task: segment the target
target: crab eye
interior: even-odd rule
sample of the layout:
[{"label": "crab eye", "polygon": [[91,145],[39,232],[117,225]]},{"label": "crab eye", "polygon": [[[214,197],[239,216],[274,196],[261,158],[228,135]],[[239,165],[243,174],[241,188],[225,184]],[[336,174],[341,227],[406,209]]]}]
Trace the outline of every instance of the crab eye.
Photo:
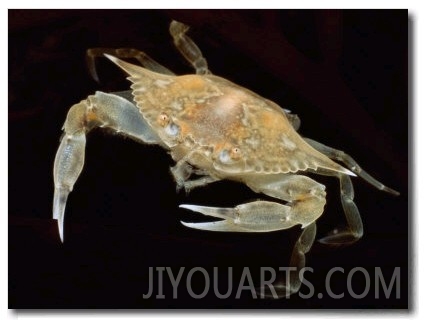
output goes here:
[{"label": "crab eye", "polygon": [[157,121],[158,122],[160,126],[165,127],[169,122],[169,116],[167,114],[163,113],[162,113],[158,116]]},{"label": "crab eye", "polygon": [[235,160],[240,158],[241,156],[241,150],[239,148],[235,147],[231,149],[231,155],[230,153],[231,158]]},{"label": "crab eye", "polygon": [[232,161],[237,160],[241,158],[241,152],[240,148],[236,147],[234,147],[228,150],[222,150],[219,154],[219,160],[223,163],[228,163]]},{"label": "crab eye", "polygon": [[170,123],[170,124],[166,126],[165,131],[168,135],[172,136],[176,136],[178,135],[180,131],[180,127],[174,123]]}]

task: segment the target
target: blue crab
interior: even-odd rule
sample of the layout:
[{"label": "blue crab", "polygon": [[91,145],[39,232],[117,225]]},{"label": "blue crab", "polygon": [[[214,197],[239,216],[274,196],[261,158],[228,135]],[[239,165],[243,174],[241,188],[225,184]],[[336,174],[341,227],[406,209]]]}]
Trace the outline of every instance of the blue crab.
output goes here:
[{"label": "blue crab", "polygon": [[[63,128],[64,132],[54,163],[54,189],[53,218],[58,220],[60,239],[64,238],[63,227],[64,215],[67,198],[83,168],[87,133],[95,127],[107,128],[144,144],[159,145],[168,151],[176,164],[170,169],[178,187],[188,190],[225,179],[241,182],[254,191],[275,198],[277,202],[260,200],[239,205],[234,208],[221,208],[184,204],[179,207],[220,219],[214,222],[194,223],[182,222],[186,227],[211,231],[236,232],[266,232],[287,229],[300,224],[302,232],[293,249],[290,266],[300,271],[305,265],[305,255],[310,249],[316,237],[316,220],[322,215],[326,201],[326,188],[306,174],[317,174],[337,177],[340,182],[341,200],[348,226],[340,230],[336,229],[319,241],[326,244],[339,245],[355,242],[363,235],[363,224],[357,207],[353,200],[355,195],[350,177],[359,176],[378,189],[395,195],[399,193],[385,186],[367,173],[347,154],[310,139],[302,137],[297,131],[301,122],[297,116],[251,91],[211,73],[206,61],[198,47],[186,34],[188,26],[176,21],[171,21],[170,32],[179,51],[193,66],[197,73],[178,76],[140,51],[133,49],[89,49],[88,56],[92,58],[104,55],[127,73],[132,84],[129,91],[108,93],[98,92],[70,108]],[[300,290],[301,281],[297,273],[291,273],[287,283],[275,286],[285,296]],[[129,57],[136,58],[142,66],[131,64],[120,59]]]}]

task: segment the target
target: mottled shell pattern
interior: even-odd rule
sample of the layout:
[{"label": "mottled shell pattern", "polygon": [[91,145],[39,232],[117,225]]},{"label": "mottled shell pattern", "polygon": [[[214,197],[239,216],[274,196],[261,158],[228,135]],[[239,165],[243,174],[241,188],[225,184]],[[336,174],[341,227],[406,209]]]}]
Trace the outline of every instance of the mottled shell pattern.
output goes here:
[{"label": "mottled shell pattern", "polygon": [[222,175],[234,175],[250,173],[287,173],[321,168],[353,175],[350,171],[342,167],[308,145],[294,129],[288,120],[283,109],[273,102],[263,98],[252,92],[218,76],[210,75],[190,75],[174,76],[159,74],[110,56],[108,57],[130,75],[129,80],[133,83],[132,88],[135,101],[142,115],[173,153],[181,149],[181,159],[187,153],[195,150],[209,161],[215,170]]}]

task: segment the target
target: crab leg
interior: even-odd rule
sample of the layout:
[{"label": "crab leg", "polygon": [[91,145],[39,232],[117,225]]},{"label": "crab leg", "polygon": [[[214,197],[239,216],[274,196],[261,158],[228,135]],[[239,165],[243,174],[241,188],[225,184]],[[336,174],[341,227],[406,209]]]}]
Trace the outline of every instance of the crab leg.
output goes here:
[{"label": "crab leg", "polygon": [[289,297],[290,295],[298,292],[302,283],[300,277],[302,276],[301,272],[305,266],[305,254],[309,252],[316,238],[316,223],[312,223],[303,230],[294,247],[291,257],[290,263],[288,268],[289,272],[285,273],[286,277],[279,277],[273,284],[273,288],[275,292],[265,292],[265,288],[271,289],[268,285],[263,288],[259,288],[260,293],[262,298],[280,298]]},{"label": "crab leg", "polygon": [[179,22],[173,20],[170,25],[169,31],[173,38],[176,47],[184,57],[195,69],[197,74],[209,74],[210,72],[208,69],[207,61],[203,56],[201,51],[198,47],[185,33],[189,30],[189,26]]},{"label": "crab leg", "polygon": [[346,245],[351,244],[355,242],[360,239],[363,235],[363,225],[361,217],[358,209],[356,205],[353,200],[354,198],[354,192],[352,183],[349,176],[342,174],[338,175],[340,182],[341,202],[344,211],[348,226],[341,230],[335,229],[327,236],[319,240],[319,242],[330,245]]},{"label": "crab leg", "polygon": [[297,217],[292,217],[291,207],[274,202],[264,201],[256,201],[240,205],[233,208],[222,208],[183,204],[179,207],[201,213],[208,216],[225,219],[221,221],[198,223],[190,223],[182,222],[182,224],[188,227],[201,230],[229,232],[269,232],[289,228],[301,222],[297,221]]},{"label": "crab leg", "polygon": [[[222,208],[193,205],[179,205],[182,208],[201,213],[208,216],[225,219],[221,221],[198,223],[187,223],[182,221],[181,223],[187,227],[201,230],[231,232],[265,232],[283,229],[280,221],[285,219],[290,208],[286,206],[277,203],[264,201],[257,201],[240,205],[233,208]],[[293,226],[295,223],[291,221],[289,227]]]},{"label": "crab leg", "polygon": [[[193,167],[187,162],[188,158],[193,154],[189,152],[189,154],[177,162],[175,166],[171,168],[171,172],[176,182],[177,188],[176,186],[178,192],[182,188],[184,188],[187,194],[193,189],[198,187],[202,187],[213,182],[218,181],[218,179],[211,176],[205,170],[197,169]],[[192,180],[189,180],[192,174],[196,174],[201,176],[197,178]]]},{"label": "crab leg", "polygon": [[[319,170],[317,173],[339,177],[340,183],[341,201],[347,222],[347,227],[343,229],[335,229],[331,231],[329,235],[319,240],[322,243],[330,245],[346,245],[351,244],[361,238],[363,234],[363,223],[358,209],[354,201],[354,194],[353,185],[349,176],[339,173]],[[379,189],[397,196],[400,193],[388,187],[387,187],[375,179],[363,170],[353,159],[353,158],[343,152],[324,145],[311,139],[304,138],[310,145],[330,158],[343,162],[347,167],[369,183]]]},{"label": "crab leg", "polygon": [[197,229],[215,231],[242,232],[266,232],[287,229],[299,224],[304,228],[312,223],[322,214],[325,203],[325,187],[308,177],[299,175],[282,175],[274,175],[257,177],[250,181],[246,181],[247,185],[256,192],[289,202],[285,205],[276,202],[266,201],[256,201],[239,205],[234,208],[207,207],[203,206],[183,204],[180,207],[204,214],[205,215],[223,219],[222,221],[199,223],[182,223],[186,226]]},{"label": "crab leg", "polygon": [[386,186],[374,178],[362,169],[358,164],[351,156],[340,150],[335,149],[327,146],[314,140],[307,138],[303,139],[308,143],[314,148],[330,158],[343,162],[348,168],[370,184],[382,191],[384,191],[396,196],[400,193]]},{"label": "crab leg", "polygon": [[[296,224],[297,220],[289,218],[291,214],[291,207],[272,202],[262,201],[257,201],[239,206],[235,208],[218,208],[193,205],[182,205],[179,207],[201,213],[208,216],[224,219],[220,221],[201,223],[190,223],[182,222],[183,225],[192,228],[203,230],[226,232],[266,232],[289,228]],[[284,279],[278,279],[273,285],[275,292],[265,292],[266,287],[258,289],[262,297],[279,298],[288,296],[298,291],[301,285],[300,272],[305,266],[305,254],[308,253],[315,239],[316,231],[316,223],[312,222],[304,228],[294,247],[289,266],[288,278]]]},{"label": "crab leg", "polygon": [[55,158],[54,169],[54,180],[55,188],[53,206],[53,218],[58,220],[59,234],[62,242],[63,240],[63,227],[64,215],[67,198],[83,168],[85,151],[86,137],[87,133],[95,127],[108,128],[132,138],[138,141],[149,144],[161,144],[160,139],[150,128],[143,118],[134,104],[125,98],[128,94],[128,92],[109,94],[98,92],[94,95],[90,96],[86,99],[75,105],[69,110],[65,123],[63,127],[64,133]]},{"label": "crab leg", "polygon": [[299,224],[302,225],[303,230],[294,247],[290,262],[290,270],[288,279],[281,279],[274,283],[275,293],[265,293],[265,288],[259,288],[262,296],[275,298],[288,296],[298,291],[301,285],[300,271],[305,267],[305,254],[309,252],[316,235],[316,219],[322,214],[325,203],[325,187],[306,176],[296,175],[277,175],[255,177],[246,181],[247,185],[256,192],[261,192],[265,194],[289,202],[285,205],[268,201],[256,201],[236,206],[235,208],[225,208],[207,207],[195,205],[183,205],[179,207],[201,213],[205,215],[222,219],[221,221],[198,223],[191,223],[181,222],[188,227],[202,230],[232,232],[266,232],[287,229]]}]

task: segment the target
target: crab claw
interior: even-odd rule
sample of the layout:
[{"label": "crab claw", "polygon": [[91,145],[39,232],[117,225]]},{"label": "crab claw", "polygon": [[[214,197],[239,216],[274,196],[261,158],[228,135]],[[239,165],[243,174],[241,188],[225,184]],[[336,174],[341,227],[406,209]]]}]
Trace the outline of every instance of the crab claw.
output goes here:
[{"label": "crab claw", "polygon": [[53,207],[53,219],[57,220],[60,239],[62,243],[64,239],[63,222],[64,224],[64,213],[67,199],[69,192],[69,191],[63,188],[55,188]]},{"label": "crab claw", "polygon": [[208,222],[202,223],[190,223],[182,221],[181,220],[182,225],[183,225],[189,228],[207,231],[228,232],[244,232],[244,230],[240,230],[242,229],[236,227],[231,223],[225,220],[221,220],[223,221]]},{"label": "crab claw", "polygon": [[[65,134],[62,139],[55,158],[54,169],[54,181],[55,187],[53,205],[53,219],[57,219],[58,223],[59,235],[62,242],[64,241],[64,231],[63,226],[65,209],[68,196],[72,189],[83,167],[84,161],[86,138],[84,132],[76,132],[73,134]],[[69,126],[67,124],[63,126],[67,130]],[[73,111],[76,109],[71,109],[69,114]],[[76,107],[81,109],[79,105]]]},{"label": "crab claw", "polygon": [[207,216],[218,217],[216,218],[227,219],[235,219],[238,217],[237,212],[235,208],[221,208],[202,206],[186,204],[183,204],[178,207],[201,213]]},{"label": "crab claw", "polygon": [[238,215],[236,209],[232,208],[219,208],[203,206],[183,204],[178,207],[205,214],[204,215],[223,219],[225,220],[211,222],[197,223],[191,223],[180,221],[184,226],[195,229],[212,231],[233,232],[239,232],[244,231],[238,226],[234,224],[234,219],[236,219]]},{"label": "crab claw", "polygon": [[194,205],[179,205],[182,208],[201,213],[208,216],[219,218],[224,220],[219,221],[199,223],[192,223],[182,222],[182,224],[188,227],[202,230],[232,232],[267,232],[287,229],[297,224],[304,224],[293,217],[294,216],[291,207],[273,202],[263,201],[256,201],[239,205],[234,208],[227,208],[209,207]]}]

